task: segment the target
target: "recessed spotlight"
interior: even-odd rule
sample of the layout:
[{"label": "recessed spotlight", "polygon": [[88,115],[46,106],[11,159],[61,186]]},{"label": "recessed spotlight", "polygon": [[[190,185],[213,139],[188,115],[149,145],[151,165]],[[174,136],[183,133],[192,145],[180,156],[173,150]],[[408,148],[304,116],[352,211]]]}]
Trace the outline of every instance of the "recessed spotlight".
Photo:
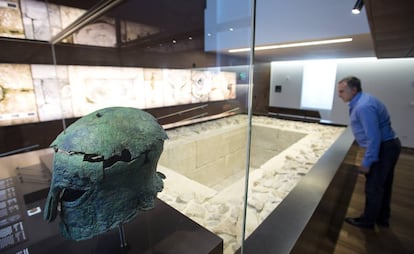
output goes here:
[{"label": "recessed spotlight", "polygon": [[234,29],[233,28],[229,28],[229,31],[234,31]]},{"label": "recessed spotlight", "polygon": [[174,44],[178,42],[175,40],[172,41]]},{"label": "recessed spotlight", "polygon": [[353,15],[354,14],[358,14],[360,13],[362,8],[364,5],[364,4],[363,0],[357,0],[352,10]]}]

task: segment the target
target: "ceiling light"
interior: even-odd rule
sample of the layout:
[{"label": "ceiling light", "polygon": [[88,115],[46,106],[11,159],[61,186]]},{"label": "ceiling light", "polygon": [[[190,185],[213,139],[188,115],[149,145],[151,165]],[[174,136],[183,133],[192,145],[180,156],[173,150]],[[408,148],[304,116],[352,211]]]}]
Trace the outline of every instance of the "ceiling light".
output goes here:
[{"label": "ceiling light", "polygon": [[[338,43],[348,42],[352,41],[352,38],[342,38],[340,39],[325,40],[315,41],[304,42],[298,43],[280,44],[276,45],[260,46],[255,47],[256,52],[257,51],[262,50],[266,50],[284,48],[296,47],[309,46]],[[232,49],[227,52],[231,53],[234,53],[250,51],[250,48],[241,48],[239,49]]]},{"label": "ceiling light", "polygon": [[355,14],[359,14],[361,10],[364,5],[364,4],[363,0],[357,0],[352,10],[352,13]]}]

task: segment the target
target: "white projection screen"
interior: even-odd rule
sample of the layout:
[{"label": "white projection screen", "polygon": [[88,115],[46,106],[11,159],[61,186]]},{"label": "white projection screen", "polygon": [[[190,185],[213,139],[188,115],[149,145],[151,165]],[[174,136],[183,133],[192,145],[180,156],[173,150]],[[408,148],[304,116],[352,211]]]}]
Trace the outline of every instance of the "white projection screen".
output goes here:
[{"label": "white projection screen", "polygon": [[335,61],[321,61],[309,61],[305,62],[303,72],[303,76],[301,98],[301,108],[308,109],[316,109],[331,110],[333,102],[333,98],[335,90],[335,81],[337,65]]}]

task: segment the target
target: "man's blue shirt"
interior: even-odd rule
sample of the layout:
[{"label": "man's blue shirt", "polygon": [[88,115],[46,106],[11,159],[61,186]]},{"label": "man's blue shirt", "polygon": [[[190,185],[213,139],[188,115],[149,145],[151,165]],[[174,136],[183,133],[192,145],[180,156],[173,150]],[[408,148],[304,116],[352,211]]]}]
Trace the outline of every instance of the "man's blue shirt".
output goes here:
[{"label": "man's blue shirt", "polygon": [[360,92],[349,102],[349,108],[351,125],[354,136],[358,144],[362,147],[366,149],[362,164],[363,167],[370,167],[372,163],[378,161],[379,152],[381,143],[395,138],[395,133],[392,128],[389,115],[384,104],[376,98],[366,93]]}]

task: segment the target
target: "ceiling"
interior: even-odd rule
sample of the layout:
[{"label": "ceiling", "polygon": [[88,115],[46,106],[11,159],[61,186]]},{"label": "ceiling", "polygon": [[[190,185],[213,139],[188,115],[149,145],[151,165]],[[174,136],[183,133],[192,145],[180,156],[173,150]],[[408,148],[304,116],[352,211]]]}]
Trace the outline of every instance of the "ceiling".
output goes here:
[{"label": "ceiling", "polygon": [[[328,58],[369,57],[388,58],[414,57],[414,0],[365,0],[365,8],[371,33],[353,35],[353,41],[348,43],[279,49],[273,50],[255,51],[255,61],[265,61],[307,59]],[[144,45],[148,47],[149,43],[160,44],[166,40],[170,40],[174,34],[182,34],[186,31],[197,31],[199,36],[203,36],[204,25],[203,21],[206,4],[205,0],[196,1],[176,0],[153,0],[145,2],[145,9],[141,6],[144,1],[126,1],[126,4],[112,11],[112,15],[119,15],[135,21],[163,28],[160,36],[156,36],[150,40],[141,38],[142,42],[130,43],[136,47]],[[87,9],[101,2],[97,0],[70,1],[65,0],[51,0],[53,3]],[[246,53],[240,53],[239,56],[246,56]],[[197,43],[204,43],[201,38]]]},{"label": "ceiling", "polygon": [[[289,48],[259,51],[255,51],[255,56],[257,60],[264,61],[287,60],[308,59],[364,57],[393,58],[414,57],[414,0],[364,0],[364,6],[362,10],[366,12],[370,33],[352,35],[353,41],[345,43],[326,45],[313,46]],[[321,38],[324,39],[337,39],[335,38]],[[335,21],[340,23],[340,20]]]},{"label": "ceiling", "polygon": [[[352,42],[343,43],[326,45],[321,45],[301,47],[295,47],[271,50],[255,51],[255,57],[256,61],[267,62],[274,61],[297,60],[317,59],[336,58],[345,58],[368,57],[375,57],[375,53],[373,49],[373,42],[370,34],[360,34],[351,36],[353,38]],[[323,38],[326,39],[338,39],[336,38]]]}]

